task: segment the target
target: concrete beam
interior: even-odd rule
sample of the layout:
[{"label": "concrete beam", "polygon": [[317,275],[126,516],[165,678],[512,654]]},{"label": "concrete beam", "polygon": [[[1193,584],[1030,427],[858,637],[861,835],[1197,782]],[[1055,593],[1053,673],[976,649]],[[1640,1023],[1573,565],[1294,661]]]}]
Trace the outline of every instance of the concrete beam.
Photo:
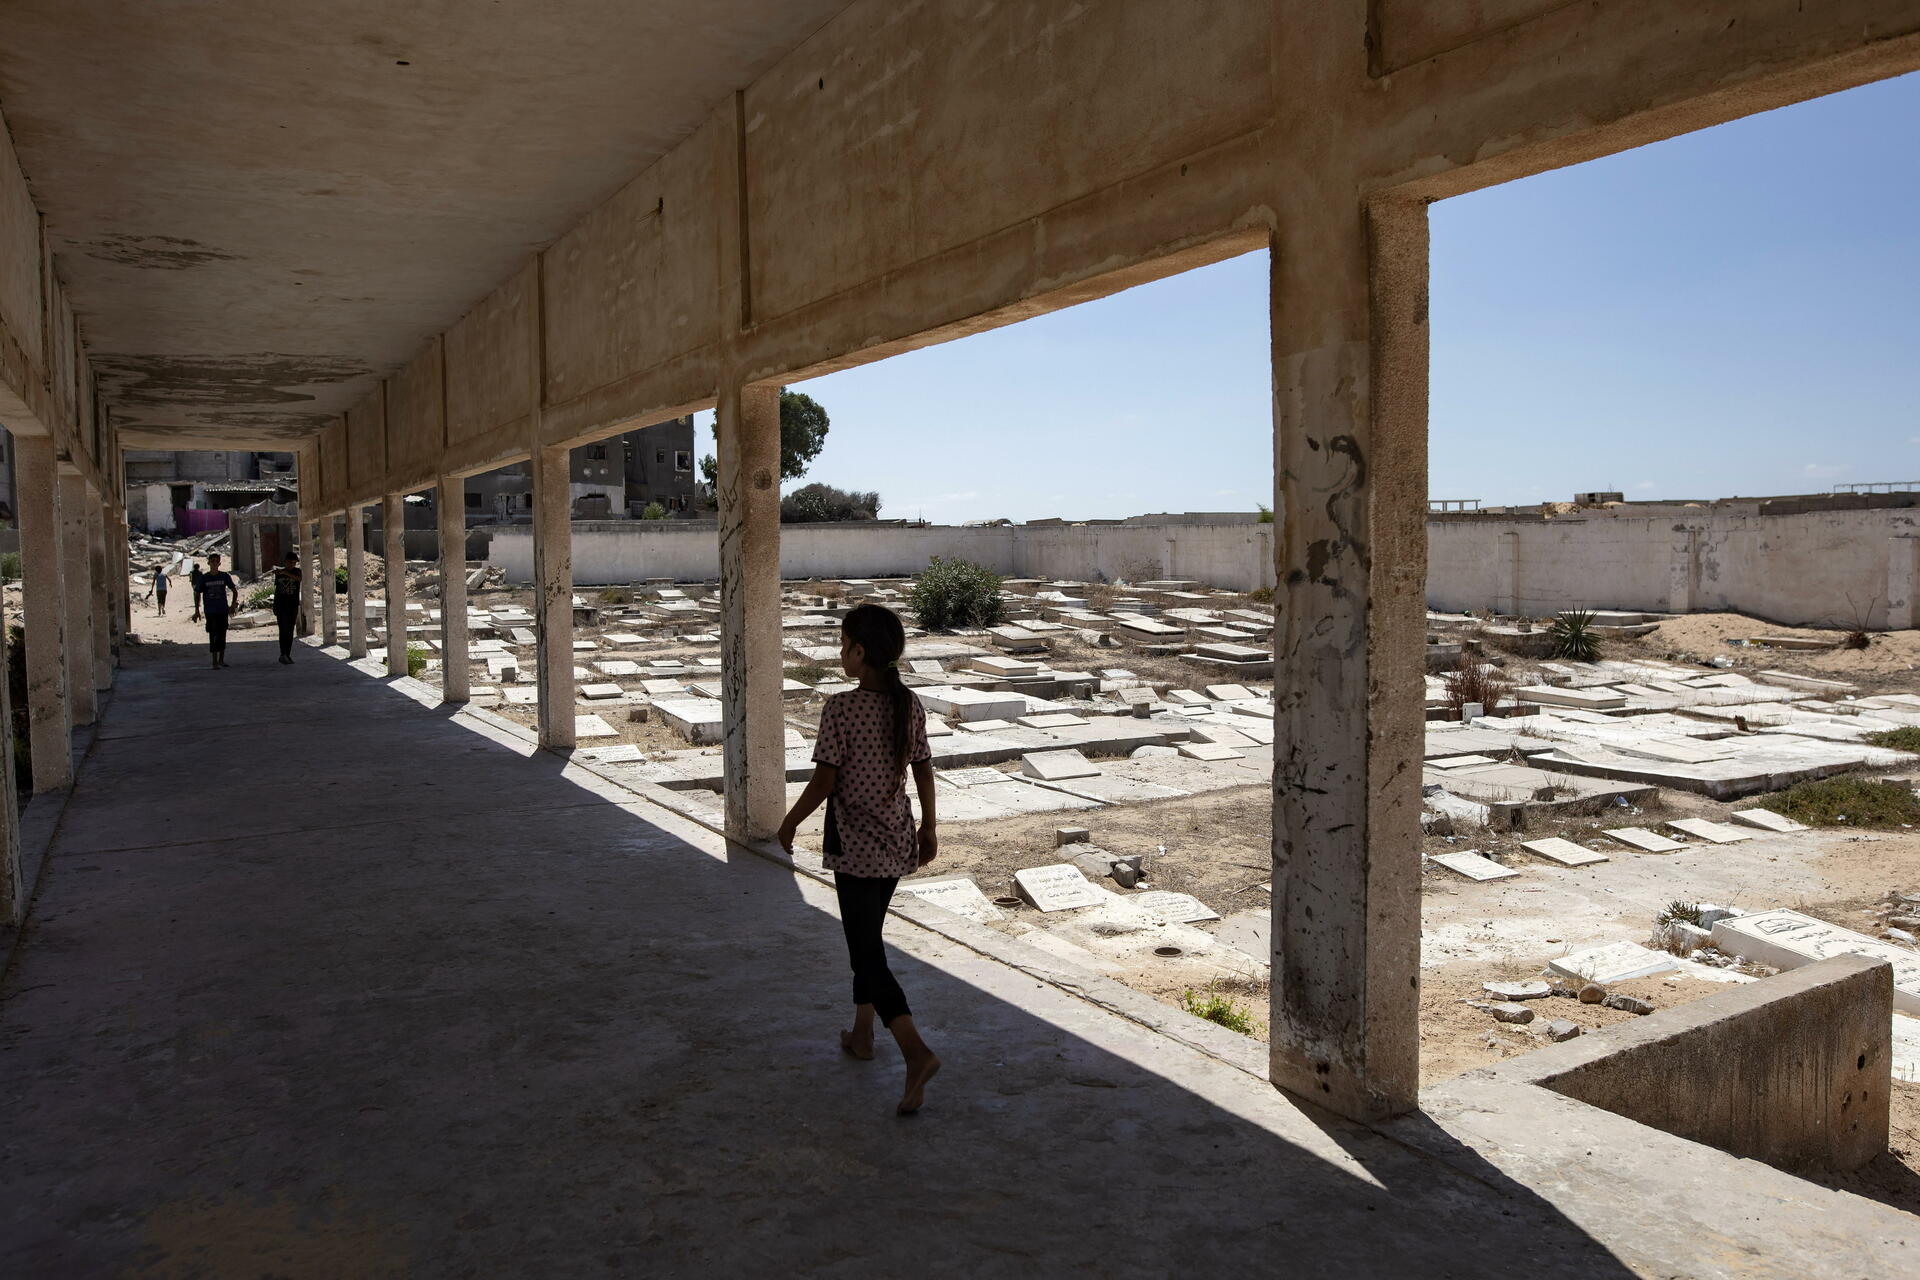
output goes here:
[{"label": "concrete beam", "polygon": [[348,572],[348,633],[347,646],[350,659],[365,658],[368,653],[368,632],[366,611],[365,530],[362,510],[357,506],[349,505],[346,510],[346,561]]},{"label": "concrete beam", "polygon": [[441,663],[443,702],[467,702],[470,696],[470,665],[468,641],[465,542],[465,480],[459,476],[440,477],[436,494],[439,556],[441,625]]},{"label": "concrete beam", "polygon": [[[26,897],[21,858],[15,757],[12,727],[11,678],[0,678],[0,752],[0,926],[17,926],[25,915]],[[4,592],[0,592],[0,673],[10,672],[10,620],[6,615]]]},{"label": "concrete beam", "polygon": [[83,476],[76,472],[60,475],[60,530],[65,626],[63,650],[72,723],[79,726],[93,723],[97,714],[97,694],[94,674],[93,599],[89,561],[88,509],[94,502]]},{"label": "concrete beam", "polygon": [[337,516],[327,515],[318,522],[317,539],[318,577],[315,586],[319,593],[319,617],[323,644],[330,647],[337,645],[339,620],[336,556],[336,538]]},{"label": "concrete beam", "polygon": [[720,399],[716,431],[719,515],[723,741],[726,774],[724,826],[729,837],[741,840],[766,839],[777,830],[785,809],[784,721],[766,710],[781,706],[783,644],[779,572],[779,393],[776,385],[733,388]]},{"label": "concrete beam", "polygon": [[36,794],[63,789],[71,782],[71,710],[67,695],[67,669],[64,657],[66,616],[63,587],[64,569],[60,535],[60,487],[54,443],[51,437],[15,435],[17,503],[22,549],[23,601],[33,790]]},{"label": "concrete beam", "polygon": [[1419,825],[1426,501],[1426,222],[1423,204],[1395,204],[1364,215],[1357,199],[1344,210],[1335,199],[1283,221],[1274,243],[1272,329],[1275,399],[1276,611],[1271,1080],[1348,1116],[1373,1119],[1413,1108],[1418,1086]]},{"label": "concrete beam", "polygon": [[571,544],[570,451],[561,445],[538,448],[533,459],[534,547],[537,654],[538,737],[541,747],[565,749],[575,745]]},{"label": "concrete beam", "polygon": [[405,676],[408,672],[406,628],[406,599],[404,521],[405,517],[404,494],[389,494],[382,497],[384,581],[384,592],[387,615],[387,669],[390,676]]}]

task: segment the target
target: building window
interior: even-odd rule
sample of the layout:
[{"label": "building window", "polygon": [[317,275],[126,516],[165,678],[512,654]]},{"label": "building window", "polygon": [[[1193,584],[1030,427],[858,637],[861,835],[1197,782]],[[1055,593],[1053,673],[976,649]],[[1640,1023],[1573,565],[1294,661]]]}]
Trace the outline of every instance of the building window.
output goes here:
[{"label": "building window", "polygon": [[465,504],[468,509],[478,509],[481,505],[481,495],[476,492],[467,492],[465,495]]},{"label": "building window", "polygon": [[593,444],[586,446],[586,458],[591,461],[606,461],[608,457],[608,447],[603,443],[601,444]]},{"label": "building window", "polygon": [[693,468],[692,455],[691,451],[679,450],[675,452],[675,470],[679,472],[691,472]]},{"label": "building window", "polygon": [[659,448],[656,452],[656,464],[664,464],[666,460],[665,450]]}]

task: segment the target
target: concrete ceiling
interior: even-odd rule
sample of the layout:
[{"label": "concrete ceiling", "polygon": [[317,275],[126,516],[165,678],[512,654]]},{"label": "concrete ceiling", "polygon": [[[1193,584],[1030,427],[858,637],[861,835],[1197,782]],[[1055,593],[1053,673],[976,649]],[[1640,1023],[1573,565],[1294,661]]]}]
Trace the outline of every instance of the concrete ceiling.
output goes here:
[{"label": "concrete ceiling", "polygon": [[136,446],[281,445],[324,426],[591,207],[693,130],[709,113],[839,11],[848,0],[477,0],[397,5],[388,0],[8,0],[0,10],[0,102],[116,421]]}]

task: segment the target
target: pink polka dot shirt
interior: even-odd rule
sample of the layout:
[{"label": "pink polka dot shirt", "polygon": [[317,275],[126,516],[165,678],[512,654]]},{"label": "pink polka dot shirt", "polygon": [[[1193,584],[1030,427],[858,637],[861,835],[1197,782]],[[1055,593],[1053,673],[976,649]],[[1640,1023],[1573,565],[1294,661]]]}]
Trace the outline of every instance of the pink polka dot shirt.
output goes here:
[{"label": "pink polka dot shirt", "polygon": [[[905,784],[907,774],[894,773],[891,698],[883,691],[856,689],[829,696],[823,708],[813,756],[814,763],[835,766],[839,771],[829,802],[840,845],[839,854],[829,853],[824,860],[826,868],[856,876],[883,878],[905,876],[918,866],[916,830]],[[930,760],[925,713],[918,699],[909,694],[908,762],[917,763]]]}]

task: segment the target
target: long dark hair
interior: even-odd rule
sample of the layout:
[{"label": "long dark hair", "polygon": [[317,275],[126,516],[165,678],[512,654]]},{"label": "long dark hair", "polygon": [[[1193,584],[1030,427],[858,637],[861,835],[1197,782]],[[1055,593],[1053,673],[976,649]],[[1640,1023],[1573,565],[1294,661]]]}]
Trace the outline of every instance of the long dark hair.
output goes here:
[{"label": "long dark hair", "polygon": [[891,701],[895,775],[904,775],[907,765],[910,713],[913,696],[902,681],[897,664],[904,650],[905,636],[902,621],[892,610],[876,604],[862,604],[849,611],[842,620],[842,632],[848,640],[862,647],[866,664],[877,671],[881,688]]}]

